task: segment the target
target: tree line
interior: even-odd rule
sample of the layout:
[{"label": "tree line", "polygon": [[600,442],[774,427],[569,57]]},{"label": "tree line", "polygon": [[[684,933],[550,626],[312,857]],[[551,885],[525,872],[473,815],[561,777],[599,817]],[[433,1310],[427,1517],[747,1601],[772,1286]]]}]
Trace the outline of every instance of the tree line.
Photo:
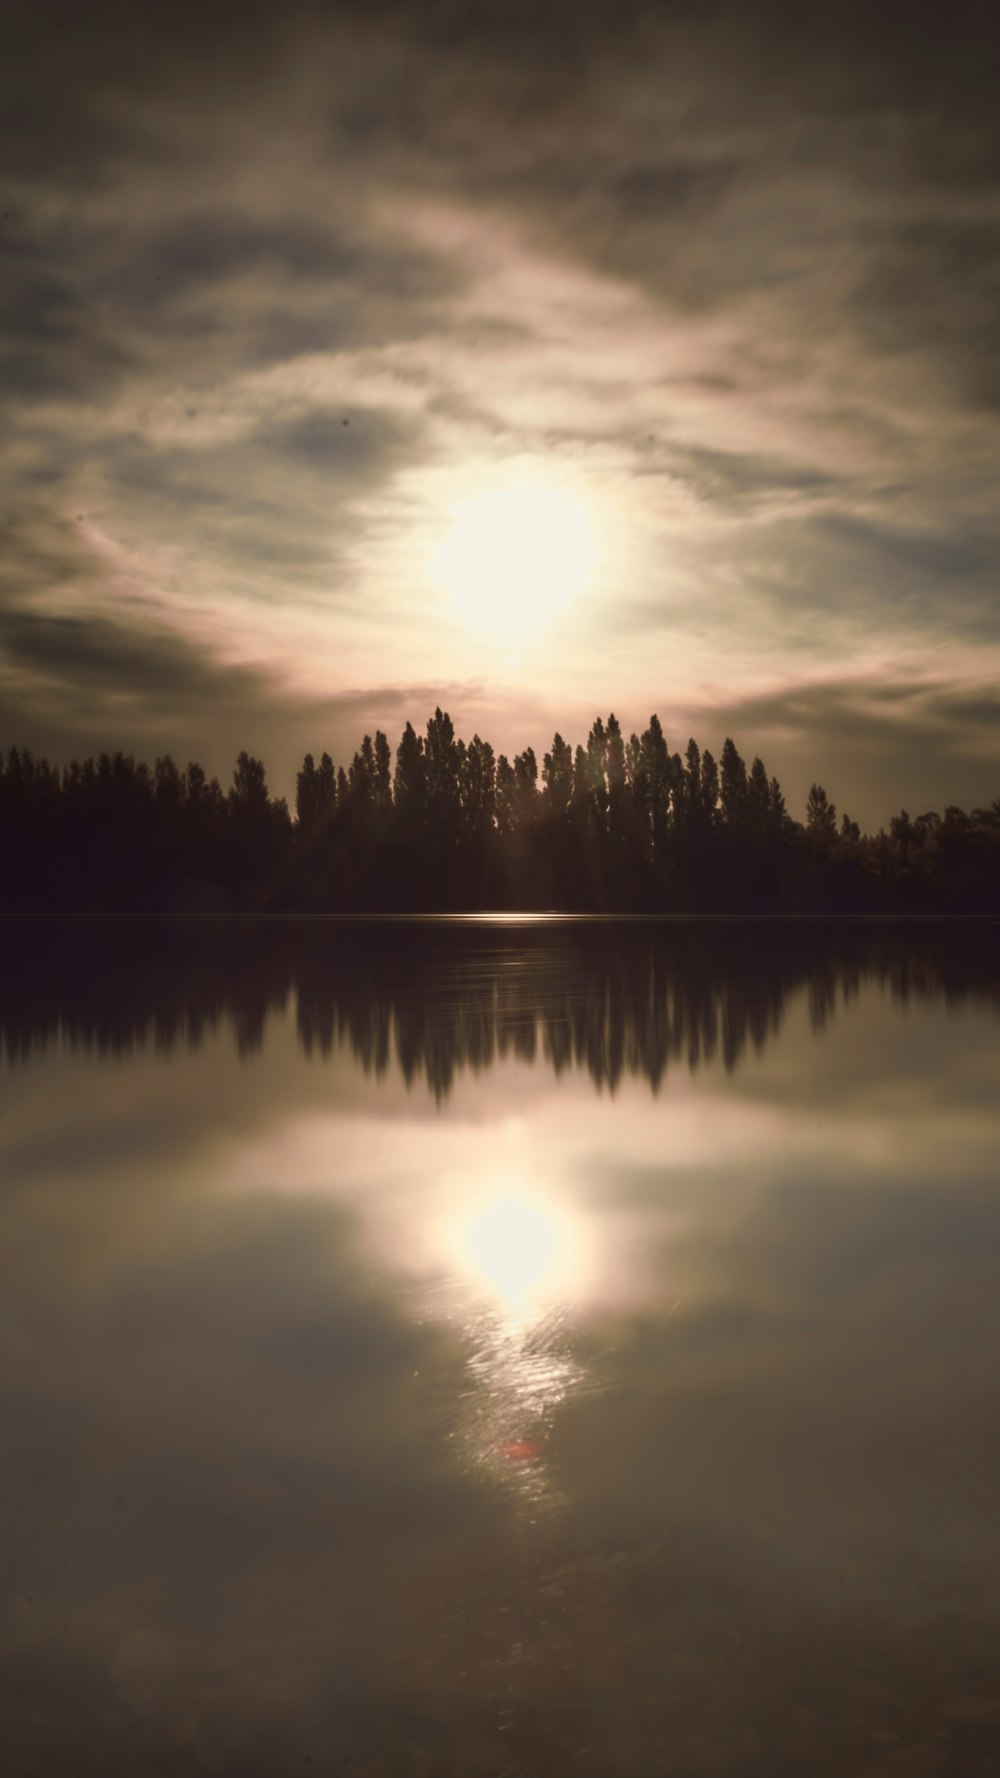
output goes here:
[{"label": "tree line", "polygon": [[59,768],[15,746],[0,762],[0,906],[9,911],[402,911],[559,908],[571,911],[728,912],[993,911],[1000,900],[1000,797],[987,808],[895,815],[888,830],[866,834],[813,783],[802,822],[790,815],[778,780],[757,756],[748,767],[730,738],[718,758],[691,738],[683,754],[671,750],[658,717],[627,740],[615,715],[595,720],[584,747],[555,736],[540,765],[531,747],[509,759],[477,735],[466,744],[439,706],[420,735],[408,721],[394,755],[384,733],[366,736],[348,765],[336,768],[330,754],[306,755],[297,777],[294,811],[269,793],[264,762],[241,751],[228,790],[194,762],[182,771],[168,755],[151,766],[119,751]]}]

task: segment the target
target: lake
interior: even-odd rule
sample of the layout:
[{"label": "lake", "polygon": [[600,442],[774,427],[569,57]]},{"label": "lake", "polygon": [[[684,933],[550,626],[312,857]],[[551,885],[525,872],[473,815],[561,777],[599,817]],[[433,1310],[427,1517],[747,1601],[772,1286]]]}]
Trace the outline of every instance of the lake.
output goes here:
[{"label": "lake", "polygon": [[6,926],[0,942],[0,1236],[4,1526],[0,1759],[11,1776],[364,1773],[421,1778],[731,1778],[994,1778],[1000,1770],[1000,928],[471,920],[467,922]]}]

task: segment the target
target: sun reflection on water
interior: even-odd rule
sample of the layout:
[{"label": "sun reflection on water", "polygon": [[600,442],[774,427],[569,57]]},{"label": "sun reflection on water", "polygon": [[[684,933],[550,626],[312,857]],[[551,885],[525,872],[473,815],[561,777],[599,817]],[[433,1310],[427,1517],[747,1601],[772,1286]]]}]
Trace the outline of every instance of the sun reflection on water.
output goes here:
[{"label": "sun reflection on water", "polygon": [[500,1180],[466,1200],[450,1224],[444,1240],[454,1272],[472,1293],[492,1305],[508,1325],[529,1325],[554,1306],[580,1293],[585,1268],[581,1225],[566,1206],[518,1181]]},{"label": "sun reflection on water", "polygon": [[470,1346],[469,1372],[473,1387],[467,1406],[465,1437],[469,1461],[515,1477],[518,1486],[537,1505],[553,1493],[545,1457],[553,1414],[582,1380],[582,1369],[573,1351],[573,1309],[585,1286],[587,1267],[582,1221],[567,1205],[517,1179],[498,1179],[466,1201],[448,1226],[446,1245],[455,1283],[459,1286],[463,1327]]},{"label": "sun reflection on water", "polygon": [[520,1307],[541,1287],[552,1270],[556,1251],[556,1233],[551,1220],[533,1205],[512,1195],[497,1200],[478,1216],[469,1232],[469,1256],[485,1283],[495,1290],[505,1303]]}]

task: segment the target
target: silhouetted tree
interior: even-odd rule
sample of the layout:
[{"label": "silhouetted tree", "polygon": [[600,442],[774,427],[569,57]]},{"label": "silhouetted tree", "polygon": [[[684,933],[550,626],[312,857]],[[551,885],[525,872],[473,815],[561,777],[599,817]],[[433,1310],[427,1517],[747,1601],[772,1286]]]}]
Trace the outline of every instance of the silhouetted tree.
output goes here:
[{"label": "silhouetted tree", "polygon": [[549,817],[556,821],[562,821],[568,814],[573,788],[573,757],[571,748],[557,731],[553,740],[551,752],[544,754],[542,776],[547,795]]},{"label": "silhouetted tree", "polygon": [[756,756],[753,761],[746,787],[745,800],[746,818],[750,827],[757,833],[766,832],[770,825],[771,805],[771,795],[767,771],[760,757]]},{"label": "silhouetted tree", "polygon": [[652,837],[654,867],[662,872],[665,865],[674,775],[669,751],[658,716],[654,714],[641,738],[646,804],[646,814]]},{"label": "silhouetted tree", "polygon": [[625,748],[620,725],[615,715],[610,713],[605,731],[604,752],[604,765],[607,799],[608,834],[611,845],[612,869],[619,858],[624,838],[625,820],[626,766]]},{"label": "silhouetted tree", "polygon": [[724,742],[720,760],[720,792],[723,816],[727,824],[737,828],[743,820],[747,801],[748,785],[746,766],[731,737],[727,737]]},{"label": "silhouetted tree", "polygon": [[825,789],[820,785],[813,783],[810,789],[807,804],[807,832],[813,843],[824,850],[830,849],[836,836],[836,807],[829,800]]},{"label": "silhouetted tree", "polygon": [[719,801],[719,777],[717,764],[711,752],[707,749],[702,753],[701,766],[701,801],[708,828],[715,825]]},{"label": "silhouetted tree", "polygon": [[803,826],[790,817],[779,784],[757,756],[748,774],[732,739],[726,737],[720,770],[692,736],[683,759],[670,753],[657,716],[626,742],[615,714],[594,720],[584,748],[555,735],[540,775],[533,747],[499,759],[478,734],[466,745],[448,714],[437,707],[422,740],[408,722],[394,758],[384,732],[365,736],[346,769],[307,753],[296,779],[294,824],[282,799],[271,799],[262,760],[241,751],[228,794],[193,761],[182,773],[168,754],[149,766],[119,751],[68,764],[61,772],[16,746],[0,762],[0,907],[10,908],[148,909],[546,906],[686,910],[995,910],[1000,899],[1000,799],[968,812],[954,806],[911,819],[903,809],[874,837],[837,811],[820,784],[811,786]]},{"label": "silhouetted tree", "polygon": [[387,812],[392,807],[392,758],[391,751],[386,735],[380,730],[376,730],[374,748],[373,783],[374,800],[378,811]]}]

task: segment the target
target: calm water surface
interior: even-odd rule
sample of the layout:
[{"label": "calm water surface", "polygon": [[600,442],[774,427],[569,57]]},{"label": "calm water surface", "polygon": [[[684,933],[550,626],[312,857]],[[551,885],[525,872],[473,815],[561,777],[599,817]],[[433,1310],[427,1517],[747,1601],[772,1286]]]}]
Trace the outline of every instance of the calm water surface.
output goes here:
[{"label": "calm water surface", "polygon": [[987,1778],[1000,1772],[1000,946],[998,929],[960,934],[485,925],[471,927],[7,931],[0,975],[0,1215],[3,1535],[0,1757],[9,1774],[339,1774],[724,1778]]}]

